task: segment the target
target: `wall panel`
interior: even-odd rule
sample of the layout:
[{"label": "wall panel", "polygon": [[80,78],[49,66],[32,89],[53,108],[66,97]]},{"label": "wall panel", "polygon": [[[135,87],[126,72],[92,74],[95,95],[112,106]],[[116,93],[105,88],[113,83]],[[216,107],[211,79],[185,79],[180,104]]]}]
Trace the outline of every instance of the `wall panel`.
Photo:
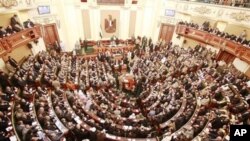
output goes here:
[{"label": "wall panel", "polygon": [[82,14],[83,26],[82,24],[84,31],[84,35],[86,39],[90,39],[91,37],[91,32],[90,21],[89,10],[82,10]]},{"label": "wall panel", "polygon": [[3,55],[3,59],[5,62],[8,58],[8,56],[10,56],[16,60],[18,62],[24,57],[26,56],[27,58],[27,56],[32,55],[31,49],[26,46],[21,46],[23,47],[19,47],[15,49],[11,52],[7,54],[4,56]]},{"label": "wall panel", "polygon": [[133,36],[135,33],[135,29],[136,19],[136,15],[137,15],[136,11],[131,11],[130,14],[130,18],[129,31],[129,37]]}]

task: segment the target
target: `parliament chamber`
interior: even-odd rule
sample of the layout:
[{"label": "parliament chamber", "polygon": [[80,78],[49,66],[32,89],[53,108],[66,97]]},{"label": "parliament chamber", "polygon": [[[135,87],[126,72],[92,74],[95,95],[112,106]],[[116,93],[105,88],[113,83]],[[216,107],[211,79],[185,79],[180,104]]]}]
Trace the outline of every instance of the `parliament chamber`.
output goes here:
[{"label": "parliament chamber", "polygon": [[[232,137],[233,125],[248,129],[250,125],[250,53],[249,0],[189,0],[99,0],[95,1],[87,0],[12,0],[8,1],[2,0],[0,6],[0,141],[231,141],[235,141]],[[244,137],[239,137],[237,141],[246,141]]]}]

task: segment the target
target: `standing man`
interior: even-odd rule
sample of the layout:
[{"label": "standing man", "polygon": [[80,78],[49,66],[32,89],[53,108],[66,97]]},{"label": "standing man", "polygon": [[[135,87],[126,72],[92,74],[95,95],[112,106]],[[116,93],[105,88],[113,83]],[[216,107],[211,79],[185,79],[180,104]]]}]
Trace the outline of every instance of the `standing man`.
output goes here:
[{"label": "standing man", "polygon": [[9,87],[9,82],[8,75],[1,70],[0,71],[0,81],[1,83],[0,84],[3,90],[5,90],[8,85]]},{"label": "standing man", "polygon": [[18,67],[18,63],[15,61],[17,60],[15,60],[9,56],[8,57],[8,61],[9,63],[12,67],[17,68]]},{"label": "standing man", "polygon": [[14,30],[14,31],[18,32],[22,30],[23,28],[21,24],[20,25],[18,17],[15,13],[12,18],[11,16],[11,20],[10,23],[12,27]]}]

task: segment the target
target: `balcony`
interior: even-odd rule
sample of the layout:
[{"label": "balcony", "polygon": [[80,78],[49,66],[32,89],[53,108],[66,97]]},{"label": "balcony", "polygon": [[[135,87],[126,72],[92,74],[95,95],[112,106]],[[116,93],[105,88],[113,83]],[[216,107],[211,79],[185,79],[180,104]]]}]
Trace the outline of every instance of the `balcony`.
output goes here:
[{"label": "balcony", "polygon": [[225,51],[233,55],[250,64],[250,48],[248,47],[246,47],[240,44],[235,42],[213,34],[207,33],[209,32],[199,30],[194,28],[183,25],[178,24],[176,28],[176,32],[177,34],[194,40],[211,45],[215,47],[221,49],[219,50]]},{"label": "balcony", "polygon": [[0,39],[0,56],[4,55],[14,49],[21,46],[28,44],[28,43],[37,39],[40,37],[41,37],[41,32],[40,27],[41,27],[40,25],[36,25],[35,27],[22,30],[22,31],[16,33],[4,38]]},{"label": "balcony", "polygon": [[228,1],[224,0],[225,1],[215,0],[179,0],[182,1],[189,1],[203,3],[207,3],[211,4],[222,5],[236,7],[242,7],[249,8],[250,6],[250,1],[248,0],[249,1],[245,1],[235,0],[234,4],[232,1]]}]

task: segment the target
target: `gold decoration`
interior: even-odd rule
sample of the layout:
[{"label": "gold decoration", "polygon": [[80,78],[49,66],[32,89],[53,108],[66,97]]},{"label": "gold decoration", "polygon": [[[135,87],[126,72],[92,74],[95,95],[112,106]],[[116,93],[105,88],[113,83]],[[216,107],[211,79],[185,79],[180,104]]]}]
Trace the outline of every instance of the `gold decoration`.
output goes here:
[{"label": "gold decoration", "polygon": [[235,21],[240,21],[238,22],[243,21],[249,21],[250,19],[250,15],[245,12],[241,12],[235,13],[237,12],[232,12],[230,15],[231,18],[237,20]]},{"label": "gold decoration", "polygon": [[204,6],[200,6],[202,7],[195,7],[194,10],[196,12],[203,15],[204,14],[210,14],[211,13],[211,9],[208,8]]},{"label": "gold decoration", "polygon": [[7,8],[11,8],[13,6],[17,6],[18,4],[17,0],[0,0],[0,4],[4,7]]}]

